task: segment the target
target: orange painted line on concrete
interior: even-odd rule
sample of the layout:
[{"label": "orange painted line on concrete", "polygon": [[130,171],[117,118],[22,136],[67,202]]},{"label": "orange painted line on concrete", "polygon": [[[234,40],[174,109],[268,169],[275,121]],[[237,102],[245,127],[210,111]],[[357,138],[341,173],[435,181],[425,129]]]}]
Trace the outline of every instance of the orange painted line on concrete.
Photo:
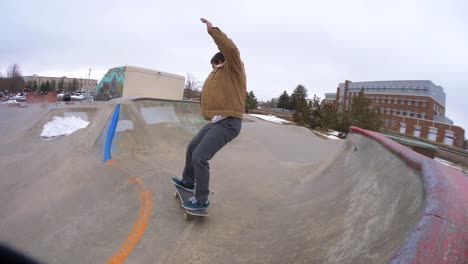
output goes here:
[{"label": "orange painted line on concrete", "polygon": [[[140,207],[137,219],[132,228],[127,238],[114,255],[111,256],[106,262],[106,264],[119,264],[123,262],[131,252],[137,243],[144,232],[152,211],[152,200],[150,191],[144,187],[142,179],[139,177],[129,177],[129,180],[133,182],[136,186],[139,192],[140,200]],[[114,164],[116,162],[111,162]]]}]

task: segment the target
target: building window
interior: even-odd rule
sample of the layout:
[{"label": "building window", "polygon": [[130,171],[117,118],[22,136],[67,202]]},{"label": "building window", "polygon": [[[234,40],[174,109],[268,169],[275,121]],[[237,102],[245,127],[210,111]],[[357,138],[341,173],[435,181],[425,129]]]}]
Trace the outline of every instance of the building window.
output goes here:
[{"label": "building window", "polygon": [[392,119],[391,122],[391,126],[392,128],[396,126],[396,121]]},{"label": "building window", "polygon": [[377,104],[378,102],[379,104],[379,97],[377,97],[375,99]]},{"label": "building window", "polygon": [[400,109],[399,112],[400,115],[404,115],[403,110],[404,109]]},{"label": "building window", "polygon": [[379,109],[381,110],[381,114],[385,113],[384,112],[384,108]]},{"label": "building window", "polygon": [[397,109],[394,108],[393,111],[393,115],[397,115]]},{"label": "building window", "polygon": [[398,98],[394,98],[394,104],[397,104],[398,102]]},{"label": "building window", "polygon": [[405,100],[403,99],[401,99],[400,102],[401,105],[403,105]]},{"label": "building window", "polygon": [[421,118],[424,119],[426,119],[426,113],[424,112],[421,113]]},{"label": "building window", "polygon": [[385,119],[385,126],[388,127],[389,125],[389,120],[387,119]]},{"label": "building window", "polygon": [[392,99],[390,97],[387,99],[387,103],[389,103],[390,104]]},{"label": "building window", "polygon": [[423,101],[422,103],[422,107],[427,107],[427,101]]},{"label": "building window", "polygon": [[453,145],[454,137],[455,139],[454,132],[454,131],[445,130],[444,143],[445,144],[449,145]]},{"label": "building window", "polygon": [[405,134],[406,130],[406,124],[404,123],[400,123],[400,133]]},{"label": "building window", "polygon": [[387,108],[386,114],[389,115],[390,115],[390,113],[391,109],[389,108]]},{"label": "building window", "polygon": [[416,137],[420,137],[420,135],[421,127],[419,126],[414,126],[414,130],[413,134],[414,133],[413,135]]},{"label": "building window", "polygon": [[432,141],[436,141],[437,139],[438,128],[434,127],[429,127],[428,139]]},{"label": "building window", "polygon": [[408,109],[406,113],[408,117],[411,117],[411,111],[409,110]]},{"label": "building window", "polygon": [[418,118],[418,112],[416,110],[414,113],[414,117],[417,118]]},{"label": "building window", "polygon": [[408,105],[412,105],[412,102],[409,98],[407,104]]},{"label": "building window", "polygon": [[415,106],[419,106],[419,101],[416,100],[414,103],[415,103]]}]

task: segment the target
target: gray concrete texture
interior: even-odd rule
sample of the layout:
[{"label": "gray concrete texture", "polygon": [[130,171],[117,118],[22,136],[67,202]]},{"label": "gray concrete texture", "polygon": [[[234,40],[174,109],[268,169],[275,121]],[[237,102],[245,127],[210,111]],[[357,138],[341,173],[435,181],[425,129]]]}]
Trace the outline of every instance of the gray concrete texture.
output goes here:
[{"label": "gray concrete texture", "polygon": [[[143,232],[126,257],[115,263],[386,263],[402,244],[419,218],[423,202],[423,185],[420,177],[402,161],[376,142],[358,134],[352,134],[345,140],[323,140],[304,127],[274,124],[246,115],[240,136],[223,148],[211,161],[211,204],[209,218],[185,220],[178,200],[173,197],[174,188],[170,182],[171,177],[180,176],[184,165],[185,149],[192,136],[204,123],[197,104],[146,100],[130,101],[121,99],[105,103],[89,103],[72,109],[14,108],[0,107],[1,129],[7,136],[1,138],[0,159],[1,176],[0,181],[0,239],[46,263],[104,263],[117,252],[132,231],[140,215],[141,201],[138,188],[130,179],[140,178],[142,186],[151,193],[152,210]],[[40,140],[41,126],[55,115],[66,112],[85,112],[91,124],[69,136],[47,141]],[[116,132],[112,152],[113,163],[102,164],[102,137],[116,102],[121,103],[120,120],[130,120],[132,124]],[[147,114],[167,116],[148,118]]]}]

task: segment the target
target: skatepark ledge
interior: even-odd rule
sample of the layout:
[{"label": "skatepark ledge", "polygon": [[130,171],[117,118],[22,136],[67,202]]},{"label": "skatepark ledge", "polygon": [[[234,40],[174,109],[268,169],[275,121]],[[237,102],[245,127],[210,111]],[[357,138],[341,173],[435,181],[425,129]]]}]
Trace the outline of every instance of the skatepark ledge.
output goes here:
[{"label": "skatepark ledge", "polygon": [[411,167],[420,173],[423,179],[425,196],[423,210],[421,216],[408,237],[389,263],[466,263],[468,256],[467,240],[468,236],[467,225],[468,184],[462,173],[454,169],[439,164],[435,161],[415,152],[404,146],[387,138],[381,134],[356,127],[350,127],[351,133],[358,133],[377,141],[403,160]]}]

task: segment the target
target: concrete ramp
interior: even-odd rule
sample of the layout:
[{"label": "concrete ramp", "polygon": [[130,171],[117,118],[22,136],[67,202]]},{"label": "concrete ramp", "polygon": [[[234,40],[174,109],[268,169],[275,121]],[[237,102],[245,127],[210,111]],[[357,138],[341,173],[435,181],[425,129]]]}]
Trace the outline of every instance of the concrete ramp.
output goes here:
[{"label": "concrete ramp", "polygon": [[[446,168],[376,133],[354,127],[346,140],[323,140],[304,127],[275,124],[245,115],[241,135],[218,152],[211,162],[211,204],[209,218],[185,220],[178,200],[173,197],[174,188],[169,178],[180,176],[184,166],[186,146],[196,132],[205,124],[197,104],[177,101],[120,99],[95,106],[89,127],[69,136],[46,142],[31,136],[32,130],[20,132],[16,139],[0,145],[0,167],[7,173],[0,178],[0,240],[46,263],[389,263],[465,263],[467,259],[467,179],[461,173]],[[119,109],[111,146],[112,161],[104,164],[101,153],[115,109]]]}]

